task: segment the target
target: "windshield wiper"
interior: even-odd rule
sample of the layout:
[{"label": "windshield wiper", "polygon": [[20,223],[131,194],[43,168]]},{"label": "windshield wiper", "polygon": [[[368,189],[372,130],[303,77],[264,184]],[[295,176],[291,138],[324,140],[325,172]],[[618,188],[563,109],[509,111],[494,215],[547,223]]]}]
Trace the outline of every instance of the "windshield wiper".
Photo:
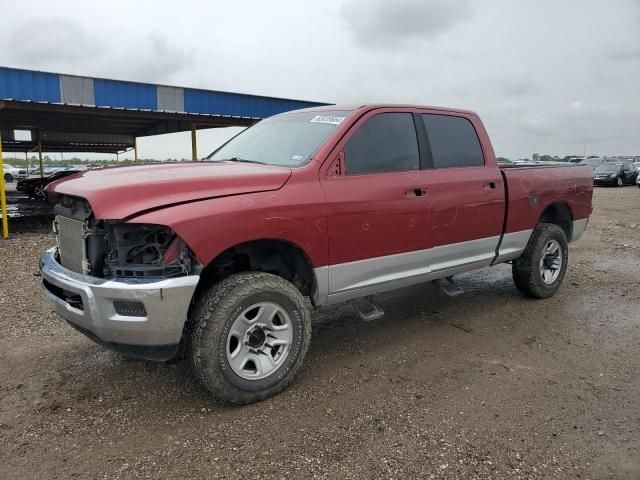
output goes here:
[{"label": "windshield wiper", "polygon": [[266,165],[266,163],[261,161],[246,159],[238,157],[232,157],[230,158],[223,159],[220,161],[227,161],[238,162],[249,163]]}]

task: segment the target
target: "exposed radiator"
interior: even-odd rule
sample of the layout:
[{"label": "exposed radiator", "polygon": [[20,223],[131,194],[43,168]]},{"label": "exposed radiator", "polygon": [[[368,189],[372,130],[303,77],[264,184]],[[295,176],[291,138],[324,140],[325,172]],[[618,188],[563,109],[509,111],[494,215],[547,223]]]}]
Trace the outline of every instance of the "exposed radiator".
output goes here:
[{"label": "exposed radiator", "polygon": [[80,221],[58,215],[56,218],[58,242],[60,261],[63,266],[68,269],[78,273],[85,273],[83,266],[85,265],[86,253],[84,233],[84,223]]}]

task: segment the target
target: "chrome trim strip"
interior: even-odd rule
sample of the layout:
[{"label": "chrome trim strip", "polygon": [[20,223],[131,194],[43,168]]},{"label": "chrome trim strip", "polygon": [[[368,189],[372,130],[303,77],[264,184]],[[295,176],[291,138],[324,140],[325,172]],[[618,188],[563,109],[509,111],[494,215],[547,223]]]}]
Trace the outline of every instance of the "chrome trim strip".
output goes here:
[{"label": "chrome trim strip", "polygon": [[579,240],[585,231],[589,220],[589,218],[582,219],[576,220],[572,222],[572,235],[569,241],[571,242]]}]

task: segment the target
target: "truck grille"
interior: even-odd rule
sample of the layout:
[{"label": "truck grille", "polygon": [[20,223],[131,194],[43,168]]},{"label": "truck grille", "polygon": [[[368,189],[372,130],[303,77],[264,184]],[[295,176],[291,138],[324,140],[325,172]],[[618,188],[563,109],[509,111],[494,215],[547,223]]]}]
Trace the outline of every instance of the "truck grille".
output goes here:
[{"label": "truck grille", "polygon": [[68,269],[78,273],[85,273],[83,267],[85,263],[86,253],[84,234],[84,222],[58,215],[56,218],[58,245],[60,261],[63,266]]}]

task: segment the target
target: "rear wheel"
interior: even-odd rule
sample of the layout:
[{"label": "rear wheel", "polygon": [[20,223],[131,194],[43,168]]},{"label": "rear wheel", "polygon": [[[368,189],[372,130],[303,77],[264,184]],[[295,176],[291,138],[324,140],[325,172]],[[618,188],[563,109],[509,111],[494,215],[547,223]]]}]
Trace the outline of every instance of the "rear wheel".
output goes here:
[{"label": "rear wheel", "polygon": [[5,173],[4,177],[4,181],[10,183],[11,181],[12,183],[14,179],[11,173]]},{"label": "rear wheel", "polygon": [[311,333],[310,310],[308,303],[296,287],[281,277],[261,272],[252,272],[233,275],[209,288],[196,303],[192,312],[191,357],[197,375],[202,384],[219,399],[231,404],[246,404],[263,400],[280,392],[288,386],[300,368],[309,345]]},{"label": "rear wheel", "polygon": [[517,288],[525,295],[536,298],[546,298],[555,294],[560,287],[565,276],[568,260],[568,243],[564,231],[558,226],[553,224],[541,223],[534,230],[525,250],[521,256],[512,262],[512,275]]},{"label": "rear wheel", "polygon": [[41,199],[45,199],[46,197],[44,189],[45,187],[42,185],[36,185],[34,189],[34,193],[36,197]]}]

